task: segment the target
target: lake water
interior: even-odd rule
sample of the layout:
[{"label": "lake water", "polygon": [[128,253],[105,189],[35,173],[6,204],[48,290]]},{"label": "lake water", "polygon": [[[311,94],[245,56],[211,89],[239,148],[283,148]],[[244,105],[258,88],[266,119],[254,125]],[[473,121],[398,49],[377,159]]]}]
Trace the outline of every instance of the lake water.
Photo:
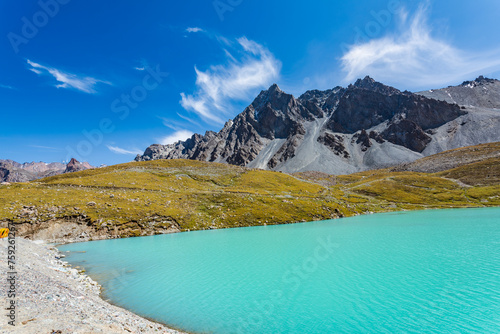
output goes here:
[{"label": "lake water", "polygon": [[437,210],[382,214],[300,224],[193,232],[147,237],[89,242],[60,246],[61,251],[69,251],[67,261],[85,267],[89,275],[104,286],[104,298],[138,314],[186,331],[198,333],[387,333],[401,332],[422,333],[500,333],[500,208]]}]

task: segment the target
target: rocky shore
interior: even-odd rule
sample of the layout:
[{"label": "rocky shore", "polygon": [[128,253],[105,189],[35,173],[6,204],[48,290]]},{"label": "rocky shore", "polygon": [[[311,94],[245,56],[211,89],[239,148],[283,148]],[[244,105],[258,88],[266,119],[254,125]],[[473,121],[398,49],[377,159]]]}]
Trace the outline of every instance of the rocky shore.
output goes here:
[{"label": "rocky shore", "polygon": [[100,298],[100,286],[89,277],[75,269],[61,259],[61,255],[57,249],[49,245],[31,241],[16,237],[16,304],[15,327],[8,324],[7,306],[12,298],[8,298],[7,265],[7,253],[8,239],[0,239],[0,264],[2,272],[0,302],[3,310],[0,325],[0,333],[82,333],[181,333],[154,322],[150,321],[128,311],[108,303]]}]

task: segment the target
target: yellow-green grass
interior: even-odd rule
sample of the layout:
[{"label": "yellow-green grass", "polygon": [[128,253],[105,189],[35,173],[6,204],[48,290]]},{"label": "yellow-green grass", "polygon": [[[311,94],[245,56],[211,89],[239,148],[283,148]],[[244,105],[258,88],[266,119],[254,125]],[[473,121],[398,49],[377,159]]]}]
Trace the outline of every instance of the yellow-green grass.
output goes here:
[{"label": "yellow-green grass", "polygon": [[423,167],[423,168],[435,165],[448,165],[458,167],[466,164],[485,160],[491,158],[496,158],[500,157],[500,142],[492,142],[494,143],[479,144],[481,145],[463,147],[445,151],[437,154],[422,158],[411,163],[409,165],[416,167]]},{"label": "yellow-green grass", "polygon": [[442,177],[455,179],[467,184],[477,186],[485,186],[500,185],[500,158],[490,158],[485,160],[473,163],[436,174]]},{"label": "yellow-green grass", "polygon": [[288,223],[340,217],[372,212],[433,208],[470,207],[500,205],[499,161],[490,159],[436,174],[408,172],[391,172],[386,169],[333,177],[325,175],[304,174],[290,175],[283,173],[251,169],[223,164],[184,160],[160,160],[145,162],[136,162],[50,177],[34,182],[0,186],[0,220],[8,220],[16,222],[42,221],[82,216],[98,227],[102,224],[124,229],[135,222],[146,223],[153,220],[175,221],[182,230],[190,230]]},{"label": "yellow-green grass", "polygon": [[493,156],[497,156],[500,151],[500,142],[493,142],[472,146],[468,146],[445,151],[440,153],[423,158],[419,160],[423,162],[428,161],[442,160],[445,158],[467,158],[472,160],[477,159],[481,160],[488,157]]},{"label": "yellow-green grass", "polygon": [[197,229],[284,223],[336,217],[338,213],[349,214],[351,212],[335,211],[338,206],[336,202],[321,195],[329,190],[317,184],[301,181],[287,174],[242,168],[228,165],[185,160],[162,160],[158,161],[131,163],[51,177],[34,182],[14,184],[0,187],[0,218],[20,222],[28,220],[24,208],[29,207],[36,207],[37,211],[36,218],[44,220],[80,215],[84,215],[94,221],[99,221],[114,225],[121,225],[131,221],[146,222],[153,217],[165,217],[178,223],[182,229]]}]

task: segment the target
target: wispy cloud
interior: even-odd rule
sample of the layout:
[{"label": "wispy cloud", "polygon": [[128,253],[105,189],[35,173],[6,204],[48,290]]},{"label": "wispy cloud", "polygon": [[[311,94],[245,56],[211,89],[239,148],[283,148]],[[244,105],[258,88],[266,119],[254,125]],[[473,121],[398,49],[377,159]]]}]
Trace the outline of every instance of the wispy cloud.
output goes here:
[{"label": "wispy cloud", "polygon": [[181,104],[184,109],[195,112],[206,122],[221,124],[225,123],[222,116],[230,116],[233,110],[231,103],[249,98],[251,93],[255,93],[255,89],[265,87],[278,78],[281,64],[267,48],[243,36],[232,43],[226,39],[218,38],[219,42],[224,39],[226,44],[234,49],[235,54],[243,55],[238,59],[225,48],[226,63],[212,66],[204,72],[195,67],[197,89],[192,95],[181,93]]},{"label": "wispy cloud", "polygon": [[192,119],[193,118],[190,118],[179,113],[176,114],[182,119],[190,123],[191,125],[200,126],[200,124]]},{"label": "wispy cloud", "polygon": [[197,127],[201,127],[199,123],[196,122],[188,117],[185,116],[178,113],[177,114],[182,120],[182,121],[171,119],[172,118],[158,117],[163,121],[163,125],[175,131],[181,130],[195,126]]},{"label": "wispy cloud", "polygon": [[186,30],[186,32],[191,33],[201,32],[204,30],[198,27],[188,27]]},{"label": "wispy cloud", "polygon": [[457,82],[485,72],[489,72],[500,69],[500,50],[492,50],[488,52],[474,53],[458,49],[446,41],[433,36],[432,30],[427,23],[427,6],[421,5],[412,18],[406,11],[402,10],[399,16],[400,28],[397,34],[393,34],[361,44],[353,45],[341,58],[343,70],[346,72],[345,81],[350,82],[357,78],[369,75],[380,81],[392,84],[400,84],[413,87],[440,86]]},{"label": "wispy cloud", "polygon": [[109,84],[111,83],[91,77],[85,76],[81,76],[74,74],[64,72],[55,68],[42,65],[38,63],[32,61],[28,59],[27,62],[30,67],[29,69],[33,72],[39,75],[51,75],[58,83],[54,87],[61,88],[66,88],[75,89],[86,93],[93,94],[97,92],[95,87],[98,83]]},{"label": "wispy cloud", "polygon": [[118,154],[127,155],[134,155],[141,154],[144,152],[138,149],[130,149],[132,150],[121,148],[116,146],[106,145],[108,149],[114,153]]},{"label": "wispy cloud", "polygon": [[139,65],[134,67],[133,68],[138,71],[145,71],[146,69],[149,65],[147,60],[145,59],[140,59],[142,60],[138,61]]},{"label": "wispy cloud", "polygon": [[58,151],[62,149],[59,148],[46,146],[36,145],[27,145],[30,147],[42,149],[47,150],[54,150]]},{"label": "wispy cloud", "polygon": [[160,144],[165,145],[174,143],[181,140],[183,141],[191,137],[194,133],[188,130],[179,130],[171,134],[160,139]]},{"label": "wispy cloud", "polygon": [[0,88],[9,89],[13,90],[17,88],[15,88],[9,85],[0,84]]}]

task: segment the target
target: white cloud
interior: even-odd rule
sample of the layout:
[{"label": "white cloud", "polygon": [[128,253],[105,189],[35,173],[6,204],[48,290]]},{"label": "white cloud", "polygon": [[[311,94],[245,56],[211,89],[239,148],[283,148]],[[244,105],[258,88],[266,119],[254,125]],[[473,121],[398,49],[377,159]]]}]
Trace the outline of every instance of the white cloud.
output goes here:
[{"label": "white cloud", "polygon": [[129,150],[121,148],[116,146],[106,145],[108,149],[114,153],[118,154],[129,155],[133,155],[142,154],[143,152],[143,151],[136,149]]},{"label": "white cloud", "polygon": [[28,59],[27,62],[31,67],[30,70],[35,73],[39,75],[49,74],[54,77],[58,84],[55,85],[56,88],[70,88],[78,90],[87,93],[91,94],[96,93],[95,87],[98,83],[111,84],[108,82],[104,81],[91,77],[83,77],[73,74],[64,72],[55,68],[50,67],[39,64],[32,61]]},{"label": "white cloud", "polygon": [[230,54],[228,50],[224,50],[226,54],[227,63],[223,65],[214,65],[205,71],[201,71],[195,66],[197,90],[191,95],[181,93],[182,98],[180,102],[184,109],[195,112],[203,119],[209,122],[223,124],[225,120],[220,116],[229,116],[232,111],[232,102],[244,100],[250,98],[257,88],[265,88],[278,78],[281,64],[268,49],[255,42],[243,37],[236,40],[235,52],[244,55],[238,60]]},{"label": "white cloud", "polygon": [[188,27],[186,30],[186,32],[192,33],[201,32],[204,30],[198,27]]},{"label": "white cloud", "polygon": [[145,69],[145,67],[134,67],[135,70],[140,71],[144,71]]},{"label": "white cloud", "polygon": [[164,145],[176,143],[178,141],[182,140],[182,141],[187,139],[191,137],[194,133],[188,130],[178,130],[172,134],[164,137],[160,139],[160,144]]},{"label": "white cloud", "polygon": [[472,79],[475,75],[500,69],[500,52],[494,51],[478,54],[474,54],[458,49],[447,42],[433,36],[426,20],[427,10],[426,6],[421,6],[414,16],[409,20],[407,12],[401,11],[399,18],[402,29],[395,35],[388,35],[379,39],[374,39],[365,43],[351,46],[341,59],[343,69],[346,73],[345,81],[350,82],[365,75],[369,75],[384,83],[415,87],[441,86],[466,79]]}]

